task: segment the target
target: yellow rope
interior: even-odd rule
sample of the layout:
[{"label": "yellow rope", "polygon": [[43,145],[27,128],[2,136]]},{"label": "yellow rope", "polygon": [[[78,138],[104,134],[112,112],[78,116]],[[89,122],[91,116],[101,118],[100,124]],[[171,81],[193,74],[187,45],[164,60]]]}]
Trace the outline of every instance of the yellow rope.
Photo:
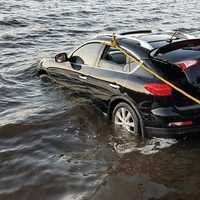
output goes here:
[{"label": "yellow rope", "polygon": [[[200,100],[194,97],[178,87],[172,83],[168,81],[151,69],[143,64],[142,64],[139,66],[143,68],[143,69],[157,78],[171,87],[177,91],[191,100],[198,104],[200,104]],[[128,57],[131,59],[133,59],[135,61],[136,59],[132,56],[119,46],[117,40],[116,41],[116,36],[114,33],[110,44],[110,42],[104,42],[104,44],[112,47],[117,49],[123,53]]]}]

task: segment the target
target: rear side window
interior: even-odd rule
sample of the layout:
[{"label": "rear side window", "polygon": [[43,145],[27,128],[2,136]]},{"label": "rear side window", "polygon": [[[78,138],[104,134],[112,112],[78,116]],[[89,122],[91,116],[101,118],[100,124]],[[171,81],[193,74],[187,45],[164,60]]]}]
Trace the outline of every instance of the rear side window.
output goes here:
[{"label": "rear side window", "polygon": [[139,61],[128,58],[127,56],[120,51],[118,49],[107,46],[105,49],[103,54],[102,55],[98,65],[101,69],[102,68],[115,71],[129,73],[131,72],[140,64]]},{"label": "rear side window", "polygon": [[88,43],[90,44],[86,44],[75,51],[72,55],[72,56],[76,56],[80,57],[80,58],[83,62],[83,64],[91,66],[91,67],[96,65],[97,59],[99,58],[101,51],[104,47],[104,45],[99,43]]}]

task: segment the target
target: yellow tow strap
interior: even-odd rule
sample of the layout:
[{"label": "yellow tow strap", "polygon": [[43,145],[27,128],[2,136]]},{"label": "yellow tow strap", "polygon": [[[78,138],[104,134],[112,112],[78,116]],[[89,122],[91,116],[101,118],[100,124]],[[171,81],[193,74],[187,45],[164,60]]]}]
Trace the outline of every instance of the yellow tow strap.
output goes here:
[{"label": "yellow tow strap", "polygon": [[[172,83],[168,81],[154,71],[148,67],[146,66],[143,63],[139,66],[141,67],[146,71],[154,76],[171,87],[175,90],[177,91],[191,100],[198,104],[200,104],[200,100],[194,97],[183,90]],[[126,56],[135,61],[136,59],[128,53],[124,49],[119,46],[117,41],[116,36],[117,35],[113,34],[111,42],[105,42],[103,43],[117,49],[126,55]]]}]

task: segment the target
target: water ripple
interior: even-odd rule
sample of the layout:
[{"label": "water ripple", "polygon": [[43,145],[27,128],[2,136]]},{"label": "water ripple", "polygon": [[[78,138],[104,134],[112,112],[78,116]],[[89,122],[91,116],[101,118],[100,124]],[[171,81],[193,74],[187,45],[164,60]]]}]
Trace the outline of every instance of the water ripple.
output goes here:
[{"label": "water ripple", "polygon": [[88,99],[81,98],[76,94],[56,84],[42,82],[37,76],[36,68],[41,57],[54,56],[59,52],[67,51],[75,46],[99,33],[108,32],[118,32],[141,29],[178,30],[198,36],[200,32],[199,11],[200,2],[193,0],[189,2],[169,0],[165,2],[160,0],[150,1],[112,0],[108,2],[101,0],[97,1],[85,0],[67,1],[55,0],[20,0],[1,0],[0,5],[1,14],[0,19],[0,158],[1,162],[0,169],[0,199],[6,200],[59,199],[63,200],[102,199],[120,199],[127,200],[138,199],[138,195],[143,199],[198,199],[200,194],[198,186],[200,185],[199,168],[200,161],[199,157],[200,147],[198,138],[179,141],[154,138],[145,141],[140,138],[124,138],[119,131],[115,131],[110,123],[91,103]]}]

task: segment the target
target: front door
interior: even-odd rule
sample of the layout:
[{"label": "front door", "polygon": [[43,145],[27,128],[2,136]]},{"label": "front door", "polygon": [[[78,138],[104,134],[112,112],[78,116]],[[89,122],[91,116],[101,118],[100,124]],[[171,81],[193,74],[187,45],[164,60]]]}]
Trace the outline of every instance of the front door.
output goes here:
[{"label": "front door", "polygon": [[89,94],[89,91],[88,82],[90,78],[89,75],[91,69],[95,66],[99,56],[104,48],[104,47],[105,46],[100,43],[95,42],[91,42],[85,44],[78,48],[73,52],[71,53],[70,58],[70,62],[62,63],[57,63],[55,67],[48,68],[51,75],[56,81],[65,86],[76,92],[84,94]]}]

